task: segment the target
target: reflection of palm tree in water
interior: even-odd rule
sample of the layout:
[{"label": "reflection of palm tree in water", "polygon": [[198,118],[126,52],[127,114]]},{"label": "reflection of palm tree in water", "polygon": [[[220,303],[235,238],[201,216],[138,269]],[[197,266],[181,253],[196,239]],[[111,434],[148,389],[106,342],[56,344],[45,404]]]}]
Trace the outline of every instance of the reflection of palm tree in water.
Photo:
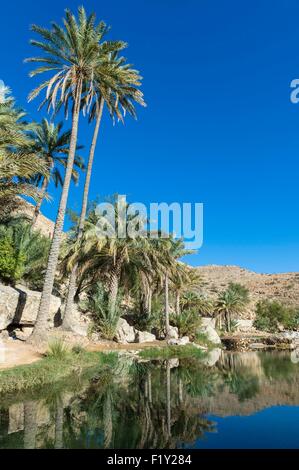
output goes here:
[{"label": "reflection of palm tree in water", "polygon": [[38,401],[28,401],[24,403],[24,449],[34,449],[36,445],[37,421],[37,409]]},{"label": "reflection of palm tree in water", "polygon": [[63,426],[64,414],[63,401],[58,397],[56,401],[56,405],[55,424],[55,441],[54,445],[55,449],[62,449],[63,447]]},{"label": "reflection of palm tree in water", "polygon": [[104,448],[109,448],[112,441],[113,433],[113,428],[112,407],[112,399],[110,390],[108,388],[104,402],[103,407],[103,415],[104,437]]}]

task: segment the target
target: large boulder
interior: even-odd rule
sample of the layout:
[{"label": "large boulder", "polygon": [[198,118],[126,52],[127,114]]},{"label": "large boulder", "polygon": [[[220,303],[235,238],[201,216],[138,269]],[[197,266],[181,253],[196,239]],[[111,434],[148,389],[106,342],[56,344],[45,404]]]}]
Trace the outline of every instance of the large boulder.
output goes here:
[{"label": "large boulder", "polygon": [[[36,320],[39,305],[40,301],[41,293],[36,291],[32,291],[25,287],[17,285],[15,288],[0,284],[0,331],[6,328],[11,324],[34,324]],[[48,321],[50,327],[55,325],[56,318],[61,306],[61,299],[52,295],[50,303]]]},{"label": "large boulder", "polygon": [[15,316],[17,311],[19,297],[20,293],[11,287],[0,284],[0,330],[4,330],[11,323]]},{"label": "large boulder", "polygon": [[221,344],[221,340],[216,330],[213,325],[213,319],[209,319],[210,321],[211,322],[205,321],[207,322],[202,322],[202,324],[199,330],[197,331],[200,333],[204,333],[209,341],[215,344]]},{"label": "large boulder", "polygon": [[136,332],[134,327],[129,325],[129,324],[125,319],[121,318],[120,317],[117,324],[115,338],[117,342],[122,343],[134,343],[135,341]]},{"label": "large boulder", "polygon": [[178,339],[179,337],[178,328],[171,325],[170,325],[168,330],[167,339]]},{"label": "large boulder", "polygon": [[141,343],[152,342],[156,340],[156,336],[153,334],[146,331],[142,331],[136,330],[136,336],[135,340],[137,343]]}]

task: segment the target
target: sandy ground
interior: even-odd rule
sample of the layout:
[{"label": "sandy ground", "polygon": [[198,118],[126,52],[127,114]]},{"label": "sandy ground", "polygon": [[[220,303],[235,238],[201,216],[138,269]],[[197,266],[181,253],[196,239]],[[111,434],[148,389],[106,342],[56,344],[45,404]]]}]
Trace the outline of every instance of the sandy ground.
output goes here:
[{"label": "sandy ground", "polygon": [[8,340],[6,341],[2,341],[0,345],[0,369],[6,369],[14,367],[20,365],[30,364],[40,359],[42,355],[34,350],[31,346],[28,345],[23,342],[15,340]]},{"label": "sandy ground", "polygon": [[[1,342],[0,347],[0,370],[11,368],[16,366],[30,364],[39,360],[43,357],[43,354],[37,351],[29,345],[22,341],[16,340],[6,340]],[[138,350],[153,347],[162,347],[168,344],[164,341],[157,341],[146,343],[136,343],[120,344],[110,341],[104,341],[101,343],[90,343],[85,346],[88,351],[107,351]]]}]

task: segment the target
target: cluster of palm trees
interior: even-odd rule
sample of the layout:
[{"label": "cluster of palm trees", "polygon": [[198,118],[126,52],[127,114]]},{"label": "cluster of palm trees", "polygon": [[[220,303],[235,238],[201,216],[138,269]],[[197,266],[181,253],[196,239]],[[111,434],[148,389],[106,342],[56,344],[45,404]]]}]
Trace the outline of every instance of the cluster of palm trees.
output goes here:
[{"label": "cluster of palm trees", "polygon": [[[160,234],[122,238],[99,237],[97,231],[97,217],[95,209],[88,212],[88,197],[93,164],[103,113],[106,108],[113,121],[123,121],[127,113],[136,118],[135,104],[146,106],[140,88],[141,76],[121,54],[127,46],[126,42],[106,40],[109,29],[104,22],[97,23],[95,13],[87,15],[84,8],[80,6],[77,16],[66,10],[62,25],[52,22],[50,30],[33,24],[32,30],[39,37],[31,42],[42,54],[25,60],[37,66],[30,73],[31,77],[46,74],[46,79],[29,94],[29,101],[43,94],[39,107],[52,112],[51,120],[43,119],[40,124],[27,122],[23,111],[17,108],[7,89],[2,87],[0,95],[0,206],[8,207],[7,200],[13,204],[16,195],[32,196],[36,202],[31,227],[36,224],[43,200],[48,197],[48,188],[50,180],[62,188],[53,236],[51,242],[37,318],[30,341],[36,343],[44,341],[52,291],[58,268],[63,275],[66,286],[65,305],[63,315],[63,329],[71,328],[74,303],[82,290],[87,290],[101,281],[107,293],[107,308],[114,317],[120,288],[134,291],[144,318],[151,317],[153,295],[164,289],[165,333],[169,332],[170,303],[169,291],[176,315],[181,315],[181,309],[188,309],[188,293],[199,281],[199,275],[178,261],[186,253],[182,241]],[[76,225],[62,246],[63,227],[71,181],[78,182],[79,169],[86,170],[81,209]],[[81,113],[88,116],[90,122],[94,124],[86,168],[78,152],[83,147],[77,143]],[[64,132],[62,121],[55,125],[54,118],[63,112],[66,118],[71,113],[72,122],[71,129]],[[202,298],[197,298],[197,306],[202,302],[201,311],[211,313],[209,302]],[[217,307],[221,317],[225,309],[226,298]],[[230,327],[229,314],[224,312],[228,329]]]}]

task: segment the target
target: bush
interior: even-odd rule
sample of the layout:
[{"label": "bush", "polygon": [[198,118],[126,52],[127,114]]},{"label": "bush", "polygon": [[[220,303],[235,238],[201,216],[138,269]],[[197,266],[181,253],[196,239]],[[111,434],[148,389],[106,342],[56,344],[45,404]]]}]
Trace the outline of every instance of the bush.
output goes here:
[{"label": "bush", "polygon": [[7,236],[0,239],[0,276],[3,280],[8,281],[15,279],[15,258],[14,254],[15,254],[11,238]]},{"label": "bush", "polygon": [[179,335],[182,336],[187,336],[194,337],[198,329],[201,324],[201,319],[196,308],[187,310],[183,310],[180,315],[173,314],[171,317],[171,322],[174,326],[178,327]]},{"label": "bush", "polygon": [[119,304],[120,306],[120,298],[118,298],[115,310],[113,311],[110,310],[108,304],[108,295],[101,283],[98,283],[92,290],[89,294],[88,299],[82,306],[92,313],[93,325],[92,331],[98,332],[105,338],[112,341],[115,335],[117,324],[121,314]]},{"label": "bush", "polygon": [[299,325],[299,310],[291,307],[285,306],[275,301],[264,300],[257,303],[256,310],[256,318],[253,325],[259,330],[271,332],[278,332],[280,324],[287,329],[297,329]]},{"label": "bush", "polygon": [[70,352],[68,348],[62,340],[58,339],[54,340],[49,344],[47,353],[46,354],[47,357],[57,360],[64,360],[69,356]]},{"label": "bush", "polygon": [[0,225],[0,277],[6,281],[13,284],[22,279],[32,288],[42,288],[43,273],[46,266],[50,243],[50,239],[31,229],[31,225],[26,222],[18,220],[11,220],[8,225]]}]

